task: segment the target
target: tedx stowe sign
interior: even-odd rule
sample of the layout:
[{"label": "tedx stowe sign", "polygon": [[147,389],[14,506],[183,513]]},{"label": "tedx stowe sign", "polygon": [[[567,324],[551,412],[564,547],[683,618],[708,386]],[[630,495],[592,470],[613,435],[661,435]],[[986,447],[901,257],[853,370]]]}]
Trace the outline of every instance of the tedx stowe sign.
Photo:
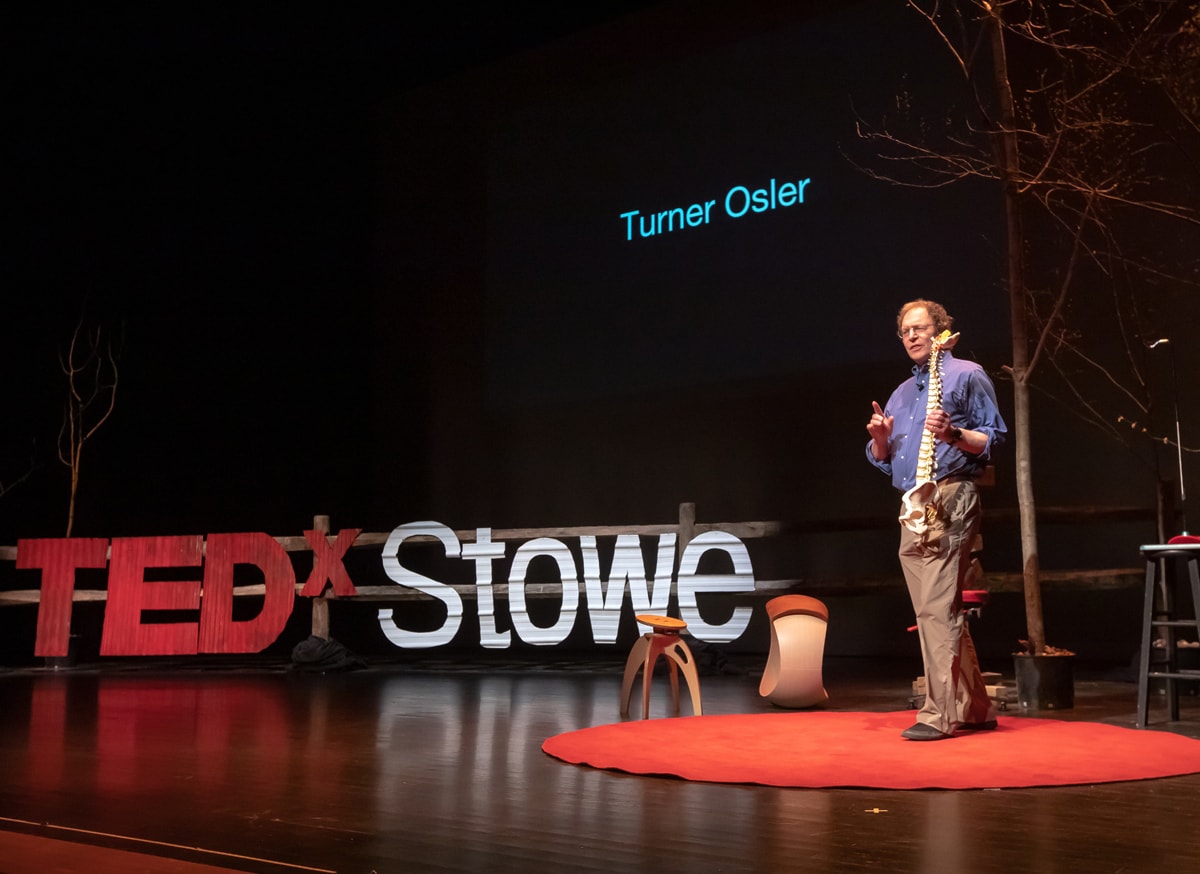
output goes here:
[{"label": "tedx stowe sign", "polygon": [[[697,605],[698,594],[753,592],[755,583],[748,551],[736,536],[717,530],[702,532],[684,546],[674,578],[676,534],[659,535],[652,563],[644,560],[641,534],[618,534],[609,554],[603,556],[594,536],[577,537],[577,554],[562,540],[543,536],[517,545],[505,579],[493,579],[495,565],[508,557],[505,543],[492,542],[491,528],[476,528],[474,541],[461,541],[452,529],[435,521],[401,524],[390,533],[382,551],[382,571],[395,584],[444,603],[446,615],[442,626],[431,630],[405,629],[403,611],[388,606],[378,610],[378,621],[385,638],[400,648],[429,648],[449,644],[462,628],[463,604],[459,589],[407,568],[402,561],[407,540],[440,540],[447,557],[473,563],[481,646],[507,649],[515,639],[549,647],[565,640],[584,613],[596,644],[616,643],[621,614],[627,597],[635,613],[664,613],[674,592],[682,618],[697,639],[726,643],[742,636],[750,620],[750,608],[737,607],[723,624],[705,623]],[[293,610],[298,587],[291,559],[277,540],[262,532],[158,537],[30,539],[18,542],[16,568],[41,571],[35,656],[67,656],[76,576],[81,569],[107,569],[107,593],[100,647],[101,656],[144,656],[260,652],[280,637]],[[303,533],[313,553],[313,568],[299,592],[301,597],[320,597],[328,586],[339,597],[354,597],[358,592],[342,560],[362,529],[341,529],[334,538],[314,529]],[[562,585],[558,619],[548,626],[535,624],[528,613],[526,590],[534,560],[555,562]],[[234,619],[234,570],[237,565],[254,566],[263,578],[263,606],[252,619]],[[724,552],[732,562],[733,573],[698,573],[701,556],[710,551]],[[495,585],[508,582],[509,623],[496,612]]]}]

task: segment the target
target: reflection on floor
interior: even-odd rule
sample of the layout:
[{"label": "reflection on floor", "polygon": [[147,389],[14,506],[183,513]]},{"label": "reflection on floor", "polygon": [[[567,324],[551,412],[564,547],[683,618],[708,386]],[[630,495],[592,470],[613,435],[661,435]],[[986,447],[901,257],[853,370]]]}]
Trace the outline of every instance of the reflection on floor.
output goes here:
[{"label": "reflection on floor", "polygon": [[[618,774],[565,765],[539,750],[546,736],[618,720],[621,662],[482,662],[445,659],[326,675],[302,675],[270,663],[191,669],[185,664],[95,668],[0,670],[0,870],[13,874],[27,871],[410,871],[692,870],[697,871],[920,871],[1189,870],[1200,864],[1200,816],[1194,803],[1200,775],[1137,783],[996,792],[809,791],[706,784]],[[828,709],[905,710],[916,667],[850,660],[827,665]],[[1133,726],[1135,684],[1081,672],[1072,711],[1014,716],[1086,719]],[[705,714],[771,711],[756,689],[761,662],[734,662],[701,676]],[[1162,700],[1155,701],[1154,728],[1200,737],[1200,703],[1185,694],[1181,722],[1166,725]],[[667,684],[660,673],[650,703],[653,718],[669,716]]]}]

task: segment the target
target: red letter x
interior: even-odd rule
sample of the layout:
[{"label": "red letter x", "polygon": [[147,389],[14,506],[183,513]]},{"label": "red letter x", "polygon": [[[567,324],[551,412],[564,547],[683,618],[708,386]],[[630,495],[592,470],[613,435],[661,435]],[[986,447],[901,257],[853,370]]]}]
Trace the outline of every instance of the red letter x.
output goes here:
[{"label": "red letter x", "polygon": [[354,596],[357,591],[341,560],[363,529],[343,529],[338,532],[333,548],[329,546],[328,539],[325,532],[313,530],[305,530],[304,536],[311,546],[314,554],[314,566],[300,594],[305,597],[319,597],[323,592],[327,581],[332,583],[334,594],[340,596]]}]

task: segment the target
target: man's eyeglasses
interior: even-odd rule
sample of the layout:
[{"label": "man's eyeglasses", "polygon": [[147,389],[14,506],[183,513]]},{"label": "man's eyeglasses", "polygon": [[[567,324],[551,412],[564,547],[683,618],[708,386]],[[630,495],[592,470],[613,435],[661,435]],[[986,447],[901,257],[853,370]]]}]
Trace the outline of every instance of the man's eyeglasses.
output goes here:
[{"label": "man's eyeglasses", "polygon": [[915,325],[903,328],[897,331],[897,336],[902,339],[906,338],[911,334],[915,334],[919,335],[924,333],[934,326],[930,323],[925,325]]}]

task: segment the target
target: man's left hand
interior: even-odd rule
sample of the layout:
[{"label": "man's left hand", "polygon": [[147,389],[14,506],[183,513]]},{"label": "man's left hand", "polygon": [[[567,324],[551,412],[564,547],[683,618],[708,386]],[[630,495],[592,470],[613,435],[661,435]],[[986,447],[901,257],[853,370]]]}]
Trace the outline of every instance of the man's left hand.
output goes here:
[{"label": "man's left hand", "polygon": [[929,412],[926,417],[925,428],[940,439],[946,440],[953,425],[951,418],[945,411],[939,408]]}]

